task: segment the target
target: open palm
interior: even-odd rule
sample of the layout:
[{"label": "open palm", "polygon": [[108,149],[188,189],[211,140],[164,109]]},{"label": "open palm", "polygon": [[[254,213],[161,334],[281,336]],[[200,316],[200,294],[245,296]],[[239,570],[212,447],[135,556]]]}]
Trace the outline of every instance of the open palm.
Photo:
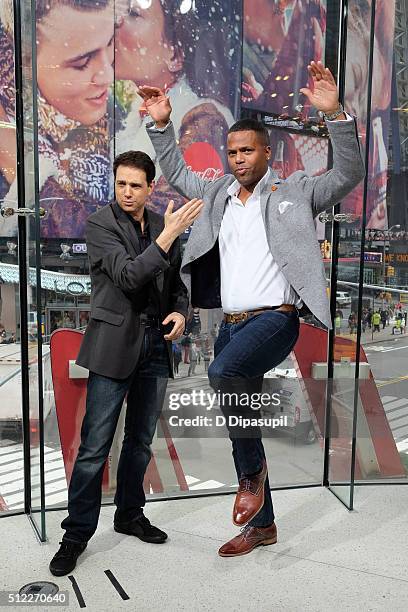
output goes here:
[{"label": "open palm", "polygon": [[339,105],[339,99],[337,86],[331,71],[322,64],[322,62],[312,62],[308,67],[309,73],[313,81],[313,89],[305,88],[300,89],[300,92],[306,96],[311,105],[318,110],[326,113],[336,111]]},{"label": "open palm", "polygon": [[166,124],[169,120],[172,109],[170,103],[169,98],[165,95],[164,91],[159,88],[147,86],[142,86],[138,88],[138,94],[144,99],[144,106],[156,124]]}]

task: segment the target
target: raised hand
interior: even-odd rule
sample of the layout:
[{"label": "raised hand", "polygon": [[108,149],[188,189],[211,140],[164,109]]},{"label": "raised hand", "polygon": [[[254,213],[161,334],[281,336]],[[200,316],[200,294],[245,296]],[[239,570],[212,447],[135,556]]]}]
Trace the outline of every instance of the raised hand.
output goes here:
[{"label": "raised hand", "polygon": [[181,235],[188,227],[190,227],[195,220],[199,215],[203,207],[203,201],[200,199],[194,198],[179,208],[177,211],[173,212],[174,202],[173,200],[170,201],[165,213],[164,218],[165,228],[177,236]]},{"label": "raised hand", "polygon": [[163,230],[156,240],[156,243],[166,252],[168,252],[171,246],[178,236],[179,236],[189,227],[190,227],[199,215],[204,205],[201,199],[194,198],[179,208],[177,211],[173,212],[174,204],[173,200],[170,201],[168,206],[164,215],[164,223],[165,225]]},{"label": "raised hand", "polygon": [[169,98],[165,94],[160,88],[147,86],[140,86],[136,92],[143,98],[143,103],[145,108],[155,123],[157,127],[165,127],[169,121],[172,110]]},{"label": "raised hand", "polygon": [[331,71],[327,68],[326,69],[321,61],[317,62],[312,61],[308,67],[309,73],[313,81],[313,89],[305,88],[300,89],[300,92],[306,96],[311,105],[317,109],[328,114],[334,113],[339,107],[339,98],[337,86]]}]

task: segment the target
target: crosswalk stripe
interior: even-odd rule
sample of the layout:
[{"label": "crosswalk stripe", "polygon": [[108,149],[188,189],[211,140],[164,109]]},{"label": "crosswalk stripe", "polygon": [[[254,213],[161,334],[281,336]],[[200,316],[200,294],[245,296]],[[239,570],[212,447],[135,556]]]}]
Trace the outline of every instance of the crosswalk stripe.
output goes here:
[{"label": "crosswalk stripe", "polygon": [[185,479],[188,485],[190,485],[199,482],[199,479],[189,475],[185,475]]},{"label": "crosswalk stripe", "polygon": [[[67,488],[53,491],[50,496],[46,491],[46,501],[47,507],[53,503],[59,503],[67,501]],[[9,505],[9,509],[14,509],[20,505],[21,505],[22,501],[15,501]],[[40,499],[40,494],[32,497],[32,501]],[[53,501],[50,500],[53,499]]]},{"label": "crosswalk stripe", "polygon": [[23,449],[21,448],[17,448],[14,450],[10,450],[10,448],[8,445],[7,449],[7,453],[5,448],[1,449],[4,452],[0,453],[0,460],[1,460],[5,457],[12,457],[18,455],[18,454],[23,452]]},{"label": "crosswalk stripe", "polygon": [[[23,469],[24,465],[23,459],[17,461],[13,463],[10,463],[0,466],[0,474],[6,474],[12,471],[17,471],[17,469]],[[36,460],[31,462],[32,469],[39,467],[39,458],[36,458]],[[61,460],[61,454],[56,453],[52,460],[47,463],[52,463],[52,461],[56,461]],[[14,470],[9,470],[11,466]]]},{"label": "crosswalk stripe", "polygon": [[387,403],[397,399],[399,399],[395,396],[383,396],[382,395],[381,400],[383,404],[383,405],[387,404]]},{"label": "crosswalk stripe", "polygon": [[[53,493],[60,492],[66,490],[66,484],[62,485],[61,481],[53,483],[45,483],[45,493],[47,497],[49,493]],[[23,490],[8,496],[5,496],[4,499],[7,505],[11,505],[19,502],[24,499],[24,492]],[[39,499],[41,494],[38,487],[38,493],[32,494],[32,500]]]},{"label": "crosswalk stripe", "polygon": [[[18,470],[11,471],[4,475],[0,476],[0,485],[4,485],[19,479],[23,479],[23,468],[20,467]],[[51,472],[64,466],[63,461],[61,457],[61,460],[55,460],[50,463],[45,463],[44,470],[45,473]]]},{"label": "crosswalk stripe", "polygon": [[59,504],[63,503],[66,504],[68,500],[67,491],[68,490],[63,490],[63,491],[55,493],[51,495],[47,496],[46,501],[48,507],[53,505],[55,504]]},{"label": "crosswalk stripe", "polygon": [[[5,454],[0,457],[0,465],[3,465],[14,462],[18,456],[24,457],[23,456],[23,449],[18,450],[20,451],[16,451],[12,453]],[[51,454],[52,456],[52,449],[47,450],[49,451],[44,451],[44,457],[48,459]],[[37,451],[30,453],[31,459],[39,457],[39,451],[35,450]]]},{"label": "crosswalk stripe", "polygon": [[225,485],[226,484],[213,480],[208,480],[191,486],[189,486],[189,490],[197,490],[210,489],[224,487]]},{"label": "crosswalk stripe", "polygon": [[408,414],[405,408],[400,409],[396,410],[396,413],[401,413],[399,414],[392,413],[392,417],[387,416],[389,423],[393,423],[397,421],[408,418]]},{"label": "crosswalk stripe", "polygon": [[12,462],[21,457],[23,457],[23,452],[21,448],[19,451],[17,451],[3,455],[0,458],[0,465],[6,464],[7,463]]},{"label": "crosswalk stripe", "polygon": [[403,398],[395,401],[390,402],[386,404],[385,409],[386,413],[391,412],[395,409],[400,407],[403,406],[407,406],[408,404],[408,400],[407,398]]},{"label": "crosswalk stripe", "polygon": [[394,432],[398,430],[400,430],[408,426],[408,421],[405,423],[401,424],[401,422],[399,422],[397,426],[393,426],[392,428]]},{"label": "crosswalk stripe", "polygon": [[408,439],[404,439],[396,444],[398,451],[401,452],[408,451]]},{"label": "crosswalk stripe", "polygon": [[[9,494],[17,492],[22,489],[24,485],[24,479],[20,479],[8,483],[2,486],[1,491],[2,496],[4,497]],[[48,474],[49,478],[47,478],[46,482],[54,482],[61,479],[65,479],[65,469],[62,468],[51,472]],[[34,488],[39,486],[40,477],[36,477],[32,479],[32,487]]]}]

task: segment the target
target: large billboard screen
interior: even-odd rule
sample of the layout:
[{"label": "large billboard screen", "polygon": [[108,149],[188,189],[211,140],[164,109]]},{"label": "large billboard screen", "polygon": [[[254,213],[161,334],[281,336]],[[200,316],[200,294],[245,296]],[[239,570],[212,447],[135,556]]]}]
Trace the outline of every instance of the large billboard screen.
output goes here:
[{"label": "large billboard screen", "polygon": [[[235,119],[239,106],[240,86],[241,2],[237,0],[97,0],[36,0],[36,10],[40,203],[49,214],[41,223],[42,238],[83,238],[87,216],[100,207],[108,204],[113,197],[112,161],[115,155],[129,149],[146,151],[155,161],[155,155],[145,130],[148,120],[137,92],[137,85],[151,85],[163,88],[169,96],[173,106],[172,118],[184,156],[192,169],[210,178],[220,176],[226,171],[227,163],[224,145],[228,128]],[[9,206],[17,206],[16,174],[13,0],[1,0],[0,12],[0,199]],[[170,189],[157,166],[156,184],[149,206],[163,213],[171,198],[180,206],[181,198]],[[16,215],[7,219],[0,219],[0,236],[12,236],[17,232]],[[23,71],[26,78],[30,73],[29,41],[23,36]],[[32,204],[32,194],[28,194],[28,205]]]},{"label": "large billboard screen", "polygon": [[307,67],[311,60],[325,60],[326,20],[326,0],[244,0],[243,37],[243,61],[242,106],[275,116],[288,119],[299,118],[303,121],[315,119],[320,122],[315,109],[311,108],[304,95],[299,93],[299,89],[310,85]]}]

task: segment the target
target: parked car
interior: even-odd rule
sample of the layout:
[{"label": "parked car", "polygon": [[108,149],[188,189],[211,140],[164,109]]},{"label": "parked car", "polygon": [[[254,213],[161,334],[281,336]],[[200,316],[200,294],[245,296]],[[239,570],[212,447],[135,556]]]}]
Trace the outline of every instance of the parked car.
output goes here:
[{"label": "parked car", "polygon": [[341,307],[342,306],[350,306],[351,304],[351,297],[349,293],[341,291],[337,291],[336,294],[336,302],[337,308]]},{"label": "parked car", "polygon": [[267,417],[274,416],[277,418],[282,416],[287,418],[287,428],[292,435],[298,440],[305,444],[312,444],[316,441],[317,437],[313,422],[307,405],[295,370],[288,359],[278,368],[274,368],[265,374],[265,378],[270,379],[279,379],[279,384],[277,389],[273,388],[273,392],[279,392],[280,402],[280,406],[267,406],[262,409],[263,416]]},{"label": "parked car", "polygon": [[[22,435],[21,375],[21,367],[20,344],[0,344],[0,438],[10,438],[17,441],[21,441]],[[38,370],[36,358],[30,361],[29,374],[30,393],[33,399],[30,403],[30,438],[31,444],[38,440],[39,429],[37,405],[35,401],[38,391]],[[54,404],[54,399],[51,372],[51,364],[49,346],[43,344],[43,403],[44,421],[49,414]]]}]

